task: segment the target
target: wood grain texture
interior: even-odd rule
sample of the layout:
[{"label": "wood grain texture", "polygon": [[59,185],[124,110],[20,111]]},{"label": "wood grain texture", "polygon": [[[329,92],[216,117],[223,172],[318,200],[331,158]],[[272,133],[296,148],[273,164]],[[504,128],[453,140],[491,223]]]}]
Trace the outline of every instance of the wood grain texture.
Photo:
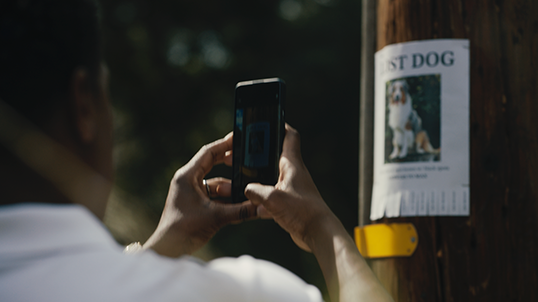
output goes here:
[{"label": "wood grain texture", "polygon": [[377,49],[393,43],[440,38],[465,38],[471,41],[471,114],[470,118],[471,174],[471,217],[437,217],[384,219],[385,222],[413,222],[419,233],[419,246],[411,258],[384,259],[371,261],[372,268],[397,301],[538,301],[538,66],[538,0],[483,0],[479,1],[449,0],[377,0]]}]

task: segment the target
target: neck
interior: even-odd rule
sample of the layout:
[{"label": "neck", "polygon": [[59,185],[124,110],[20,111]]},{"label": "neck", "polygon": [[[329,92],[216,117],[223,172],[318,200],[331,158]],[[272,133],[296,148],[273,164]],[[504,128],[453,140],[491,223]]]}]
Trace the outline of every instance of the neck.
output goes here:
[{"label": "neck", "polygon": [[99,218],[103,218],[111,186],[111,182],[97,173],[89,163],[82,158],[83,152],[79,150],[73,140],[60,131],[52,131],[55,135],[46,134],[43,130],[29,123],[16,112],[5,106],[0,101],[0,121],[9,127],[0,126],[0,204],[11,204],[25,202],[64,203],[77,203],[86,207]]},{"label": "neck", "polygon": [[25,202],[36,202],[62,204],[71,203],[68,198],[64,195],[48,180],[22,162],[19,158],[1,146],[0,147],[0,174],[0,205],[13,204]]}]

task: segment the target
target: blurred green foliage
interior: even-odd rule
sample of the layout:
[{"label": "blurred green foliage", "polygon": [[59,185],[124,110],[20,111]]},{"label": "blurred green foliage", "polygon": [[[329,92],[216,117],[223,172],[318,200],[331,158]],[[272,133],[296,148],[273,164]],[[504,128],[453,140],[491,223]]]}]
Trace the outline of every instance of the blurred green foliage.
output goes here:
[{"label": "blurred green foliage", "polygon": [[[194,1],[102,0],[106,46],[106,58],[111,74],[111,95],[115,109],[116,127],[116,183],[123,190],[147,203],[157,217],[163,207],[170,179],[177,168],[185,164],[201,146],[223,136],[233,129],[233,96],[235,83],[242,80],[278,76],[287,82],[287,122],[300,131],[304,160],[322,195],[350,233],[357,224],[357,192],[360,31],[360,1],[344,0],[292,0],[270,1],[224,0]],[[284,231],[271,221],[253,221],[226,227],[210,242],[217,255],[234,256],[246,254],[273,261],[290,269],[308,282],[324,289],[323,278],[313,256],[299,250]],[[230,177],[231,169],[219,165],[209,175]]]}]

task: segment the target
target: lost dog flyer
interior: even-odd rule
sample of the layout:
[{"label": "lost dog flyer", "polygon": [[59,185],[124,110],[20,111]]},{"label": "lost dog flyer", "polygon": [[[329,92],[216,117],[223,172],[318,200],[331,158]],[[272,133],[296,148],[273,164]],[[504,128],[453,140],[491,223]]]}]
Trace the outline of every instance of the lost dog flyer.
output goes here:
[{"label": "lost dog flyer", "polygon": [[414,216],[469,216],[470,203],[469,176],[469,97],[470,91],[469,68],[469,41],[457,39],[420,41],[390,45],[377,52],[375,56],[374,179],[370,219],[375,220],[383,217]]}]

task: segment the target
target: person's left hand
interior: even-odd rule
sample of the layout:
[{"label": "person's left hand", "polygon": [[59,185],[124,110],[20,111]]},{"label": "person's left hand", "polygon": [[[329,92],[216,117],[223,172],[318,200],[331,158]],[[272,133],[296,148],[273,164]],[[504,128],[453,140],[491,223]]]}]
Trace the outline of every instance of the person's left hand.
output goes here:
[{"label": "person's left hand", "polygon": [[256,211],[257,207],[249,201],[239,204],[224,204],[209,198],[227,197],[231,195],[231,181],[223,178],[215,178],[206,180],[212,196],[208,196],[206,187],[203,183],[204,178],[214,165],[225,162],[228,166],[231,162],[232,135],[228,133],[226,137],[204,146],[200,150],[188,163],[177,171],[172,180],[164,209],[159,223],[156,230],[143,246],[154,250],[159,254],[171,257],[178,257],[185,254],[190,254],[205,245],[214,234],[222,227],[231,223],[237,223],[257,216]]}]

